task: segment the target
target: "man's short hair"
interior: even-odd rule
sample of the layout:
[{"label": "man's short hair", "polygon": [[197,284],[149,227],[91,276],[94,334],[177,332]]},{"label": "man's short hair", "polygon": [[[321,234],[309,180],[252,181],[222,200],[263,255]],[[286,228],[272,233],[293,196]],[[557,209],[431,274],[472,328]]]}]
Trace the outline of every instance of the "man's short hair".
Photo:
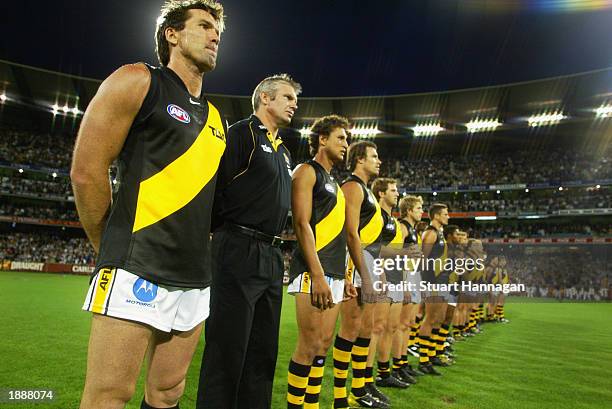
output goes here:
[{"label": "man's short hair", "polygon": [[359,160],[366,158],[367,154],[367,148],[369,147],[377,150],[377,146],[375,143],[368,141],[358,141],[360,142],[353,143],[349,146],[347,158],[347,167],[351,172],[354,171]]},{"label": "man's short hair", "polygon": [[385,193],[387,190],[389,185],[392,184],[397,184],[396,180],[392,178],[376,178],[373,182],[371,187],[372,191],[378,201],[380,198],[380,193]]},{"label": "man's short hair", "polygon": [[435,215],[440,214],[443,210],[448,208],[449,207],[445,204],[441,203],[436,203],[432,204],[429,210],[429,219],[432,220],[434,219]]},{"label": "man's short hair", "polygon": [[319,144],[319,136],[328,136],[332,133],[334,129],[341,128],[345,129],[348,133],[349,125],[349,121],[344,117],[338,115],[332,114],[317,119],[313,124],[310,130],[309,141],[309,147],[310,155],[314,156],[318,152]]},{"label": "man's short hair", "polygon": [[456,232],[460,230],[460,227],[456,225],[448,225],[444,227],[444,229],[443,233],[446,240],[448,240],[448,237],[452,235]]},{"label": "man's short hair", "polygon": [[292,87],[297,95],[301,94],[302,89],[301,85],[297,82],[288,74],[284,73],[270,76],[262,80],[256,87],[252,95],[252,106],[255,113],[259,107],[261,100],[261,94],[265,92],[267,94],[273,99],[275,99],[279,84],[283,83]]},{"label": "man's short hair", "polygon": [[165,36],[166,29],[170,27],[178,31],[183,30],[188,16],[188,11],[194,9],[204,10],[210,13],[217,23],[221,33],[224,29],[224,15],[223,6],[215,0],[166,0],[161,9],[157,22],[155,37],[156,39],[156,51],[159,62],[163,67],[168,65],[170,58],[170,48]]},{"label": "man's short hair", "polygon": [[423,200],[421,196],[415,196],[409,195],[402,198],[399,203],[400,214],[400,218],[404,218],[407,217],[407,213],[419,204],[423,205]]}]

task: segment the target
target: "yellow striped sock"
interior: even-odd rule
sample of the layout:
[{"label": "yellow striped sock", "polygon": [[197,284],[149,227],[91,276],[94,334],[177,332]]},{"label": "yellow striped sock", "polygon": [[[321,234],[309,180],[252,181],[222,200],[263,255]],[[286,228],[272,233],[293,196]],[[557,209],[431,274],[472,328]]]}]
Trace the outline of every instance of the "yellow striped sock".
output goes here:
[{"label": "yellow striped sock", "polygon": [[310,372],[310,365],[303,365],[291,360],[289,365],[288,378],[287,404],[288,409],[301,408],[304,401],[305,394],[308,383],[308,376]]}]

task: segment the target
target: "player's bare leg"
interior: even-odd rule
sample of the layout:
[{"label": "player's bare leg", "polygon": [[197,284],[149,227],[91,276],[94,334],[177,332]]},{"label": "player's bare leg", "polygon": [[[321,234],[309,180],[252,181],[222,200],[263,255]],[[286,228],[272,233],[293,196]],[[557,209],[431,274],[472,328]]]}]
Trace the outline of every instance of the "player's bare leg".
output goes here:
[{"label": "player's bare leg", "polygon": [[156,331],[153,335],[147,354],[148,368],[145,389],[145,400],[151,406],[158,408],[166,408],[176,406],[184,391],[187,372],[202,332],[203,324],[200,324],[188,331],[167,333]]},{"label": "player's bare leg", "polygon": [[[141,324],[93,313],[88,350],[87,373],[80,409],[122,409],[133,396],[143,360],[146,351],[153,332],[151,327]],[[129,348],[124,347],[129,344]]]}]

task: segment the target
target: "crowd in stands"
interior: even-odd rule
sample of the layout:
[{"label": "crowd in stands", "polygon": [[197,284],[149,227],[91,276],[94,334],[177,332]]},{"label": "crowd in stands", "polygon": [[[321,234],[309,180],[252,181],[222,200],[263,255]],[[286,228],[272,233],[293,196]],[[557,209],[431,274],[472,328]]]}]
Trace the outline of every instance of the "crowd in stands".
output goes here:
[{"label": "crowd in stands", "polygon": [[537,247],[538,251],[534,251],[535,247],[524,246],[511,249],[506,248],[508,252],[508,270],[512,282],[525,284],[527,288],[527,295],[531,297],[547,297],[562,298],[574,300],[592,300],[607,299],[611,281],[610,260],[605,247],[594,245],[570,246],[559,246]]},{"label": "crowd in stands", "polygon": [[[447,202],[452,211],[485,211],[508,212],[512,213],[521,212],[528,212],[547,213],[560,210],[583,209],[605,209],[612,208],[612,190],[601,190],[588,191],[582,189],[580,193],[564,194],[564,192],[554,191],[550,194],[543,197],[539,196],[525,197],[513,199],[489,199],[457,198]],[[446,202],[442,198],[441,201]]]},{"label": "crowd in stands", "polygon": [[24,177],[0,176],[0,193],[6,194],[39,197],[51,197],[65,199],[72,196],[72,190],[70,182],[67,178],[58,178],[53,181],[31,179]]},{"label": "crowd in stands", "polygon": [[[582,152],[564,148],[548,148],[542,151],[522,150],[500,153],[490,152],[483,154],[462,155],[458,154],[433,154],[425,158],[411,159],[411,152],[403,152],[401,158],[398,152],[386,150],[384,144],[380,143],[380,155],[382,160],[381,175],[397,178],[400,182],[400,187],[407,190],[434,187],[438,188],[477,185],[575,181],[579,180],[588,181],[612,178],[612,161],[607,153]],[[50,167],[68,171],[75,137],[67,134],[58,135],[20,130],[0,128],[0,162]],[[340,178],[346,175],[346,170],[338,173]],[[304,157],[297,160],[302,161],[308,159]]]},{"label": "crowd in stands", "polygon": [[26,217],[31,218],[51,220],[57,220],[78,221],[78,214],[74,208],[61,208],[57,206],[47,205],[28,205],[21,203],[17,204],[13,203],[2,203],[0,206],[0,216]]},{"label": "crowd in stands", "polygon": [[496,223],[476,224],[475,227],[469,229],[470,237],[491,238],[532,238],[555,237],[608,237],[612,236],[612,224],[562,224],[540,223],[530,223],[523,222],[515,224],[504,224]]},{"label": "crowd in stands", "polygon": [[68,137],[64,135],[52,135],[48,133],[38,133],[20,130],[0,128],[0,161],[17,164],[41,166],[58,169],[68,169],[71,159],[74,137]]},{"label": "crowd in stands", "polygon": [[612,178],[612,161],[606,155],[596,156],[591,154],[561,150],[550,150],[537,157],[532,151],[516,151],[511,153],[462,156],[446,154],[415,160],[406,160],[390,159],[381,169],[382,173],[398,179],[400,187],[408,191],[430,187],[439,188],[472,185],[489,185],[529,183],[560,183],[570,181],[588,181]]},{"label": "crowd in stands", "polygon": [[53,235],[45,234],[23,233],[10,233],[0,235],[0,260],[54,263],[79,264],[93,264],[95,260],[94,251],[86,238],[69,238]]}]

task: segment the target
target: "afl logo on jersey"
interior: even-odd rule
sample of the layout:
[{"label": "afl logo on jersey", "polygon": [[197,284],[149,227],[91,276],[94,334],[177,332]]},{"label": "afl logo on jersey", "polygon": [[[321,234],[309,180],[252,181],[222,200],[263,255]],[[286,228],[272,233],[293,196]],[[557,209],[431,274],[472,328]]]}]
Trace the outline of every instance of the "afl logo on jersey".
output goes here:
[{"label": "afl logo on jersey", "polygon": [[178,106],[173,104],[171,104],[167,106],[167,111],[169,115],[180,122],[185,123],[190,123],[190,116],[185,110]]},{"label": "afl logo on jersey", "polygon": [[325,185],[325,189],[329,192],[333,194],[334,192],[335,194],[335,190],[334,188],[330,183],[326,183]]}]

